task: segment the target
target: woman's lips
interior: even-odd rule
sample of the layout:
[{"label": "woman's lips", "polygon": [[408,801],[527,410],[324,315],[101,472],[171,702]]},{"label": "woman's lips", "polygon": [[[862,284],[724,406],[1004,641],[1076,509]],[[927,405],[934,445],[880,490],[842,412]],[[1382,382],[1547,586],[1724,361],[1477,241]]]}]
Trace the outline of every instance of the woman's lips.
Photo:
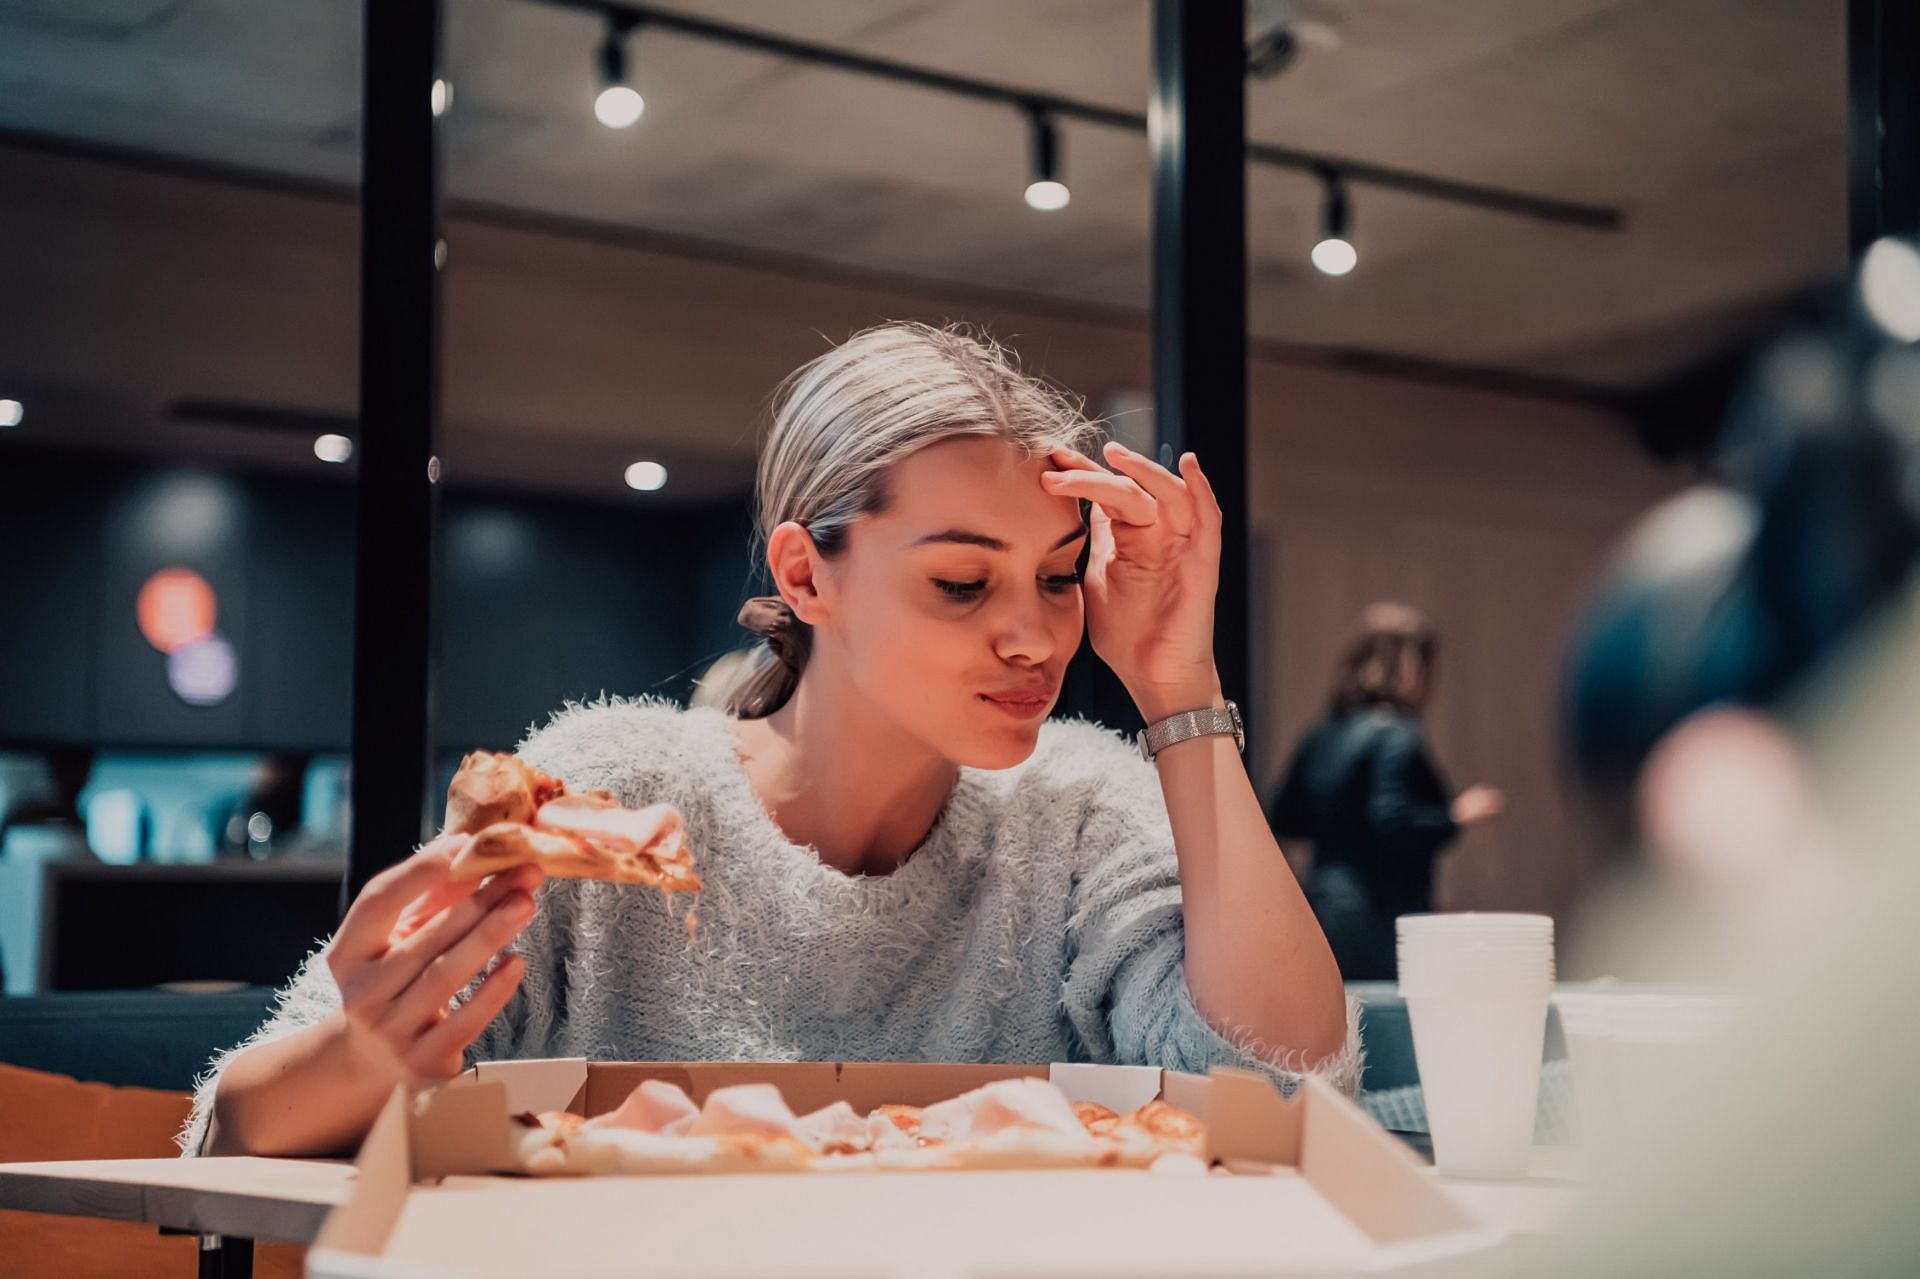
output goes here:
[{"label": "woman's lips", "polygon": [[1011,694],[980,694],[981,700],[998,710],[1016,719],[1029,720],[1045,714],[1054,699],[1051,692]]}]

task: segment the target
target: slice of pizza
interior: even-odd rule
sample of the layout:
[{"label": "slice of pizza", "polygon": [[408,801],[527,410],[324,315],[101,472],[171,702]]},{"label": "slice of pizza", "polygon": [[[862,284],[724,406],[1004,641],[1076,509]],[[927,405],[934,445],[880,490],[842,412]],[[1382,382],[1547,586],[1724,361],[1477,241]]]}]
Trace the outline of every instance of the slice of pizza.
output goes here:
[{"label": "slice of pizza", "polygon": [[450,786],[445,827],[449,834],[465,833],[473,837],[455,856],[449,873],[454,880],[476,880],[526,864],[537,865],[548,876],[594,879],[656,887],[668,894],[700,890],[680,813],[668,804],[630,810],[605,791],[571,792],[564,783],[510,755],[476,751],[465,757]]}]

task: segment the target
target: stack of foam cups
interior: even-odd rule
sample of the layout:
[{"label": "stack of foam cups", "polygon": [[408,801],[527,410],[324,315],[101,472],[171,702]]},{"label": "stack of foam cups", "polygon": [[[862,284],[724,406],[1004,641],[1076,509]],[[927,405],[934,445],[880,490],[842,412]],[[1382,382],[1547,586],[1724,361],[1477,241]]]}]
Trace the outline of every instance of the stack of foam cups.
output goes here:
[{"label": "stack of foam cups", "polygon": [[1406,1001],[1437,1168],[1447,1175],[1499,1179],[1525,1177],[1530,1159],[1547,1016],[1555,975],[1553,923],[1548,916],[1492,913],[1402,915],[1397,921],[1399,992]]}]

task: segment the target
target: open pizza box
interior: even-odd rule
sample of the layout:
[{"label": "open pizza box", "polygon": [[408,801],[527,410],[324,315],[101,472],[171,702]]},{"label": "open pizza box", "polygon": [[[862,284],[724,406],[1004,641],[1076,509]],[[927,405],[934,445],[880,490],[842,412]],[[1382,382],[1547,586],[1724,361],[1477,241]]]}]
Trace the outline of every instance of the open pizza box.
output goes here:
[{"label": "open pizza box", "polygon": [[[362,1145],[352,1197],[330,1214],[308,1257],[311,1279],[484,1279],[512,1275],[901,1275],[980,1276],[1333,1273],[1377,1272],[1456,1258],[1499,1242],[1501,1235],[1456,1200],[1410,1152],[1339,1092],[1311,1078],[1289,1099],[1259,1076],[1222,1069],[1208,1078],[1143,1067],[865,1063],[607,1063],[556,1059],[486,1063],[412,1100],[397,1090]],[[1177,1176],[1130,1170],[830,1172],[742,1175],[531,1177],[510,1174],[509,1115],[567,1109],[588,1118],[615,1109],[643,1079],[675,1082],[698,1103],[719,1086],[773,1082],[797,1114],[844,1100],[862,1113],[886,1102],[925,1106],[1011,1076],[1048,1078],[1072,1100],[1097,1102],[1123,1114],[1159,1097],[1205,1121],[1212,1172]]]}]

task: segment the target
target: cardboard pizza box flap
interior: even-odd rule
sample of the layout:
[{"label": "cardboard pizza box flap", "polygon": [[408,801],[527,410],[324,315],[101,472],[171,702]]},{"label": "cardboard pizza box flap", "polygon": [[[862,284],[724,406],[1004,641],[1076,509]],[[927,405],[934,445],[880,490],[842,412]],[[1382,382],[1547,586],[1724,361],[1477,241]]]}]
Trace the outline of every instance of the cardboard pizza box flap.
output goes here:
[{"label": "cardboard pizza box flap", "polygon": [[578,1057],[481,1062],[470,1068],[453,1082],[456,1087],[482,1083],[498,1083],[505,1087],[507,1114],[538,1113],[575,1109],[589,1078],[589,1062]]},{"label": "cardboard pizza box flap", "polygon": [[411,1158],[409,1132],[409,1101],[404,1087],[396,1087],[361,1145],[355,1164],[355,1182],[350,1200],[327,1216],[312,1244],[313,1250],[350,1255],[376,1255],[383,1251],[406,1202],[411,1181]]},{"label": "cardboard pizza box flap", "polygon": [[424,1094],[408,1108],[411,1175],[415,1181],[436,1180],[455,1173],[508,1172],[516,1168],[507,1116],[525,1113],[509,1105],[510,1089],[501,1081],[485,1080]]},{"label": "cardboard pizza box flap", "polygon": [[1482,1223],[1453,1196],[1439,1192],[1412,1151],[1363,1112],[1350,1098],[1311,1075],[1303,1081],[1299,1165],[1302,1173],[1345,1217],[1377,1243],[1394,1244],[1429,1236],[1476,1229]]},{"label": "cardboard pizza box flap", "polygon": [[1229,1165],[1239,1162],[1292,1166],[1299,1164],[1306,1097],[1284,1098],[1269,1080],[1253,1073],[1217,1067],[1210,1076],[1202,1118],[1205,1122],[1208,1158]]},{"label": "cardboard pizza box flap", "polygon": [[1095,1103],[1121,1114],[1128,1114],[1162,1095],[1163,1071],[1156,1067],[1134,1066],[1102,1066],[1079,1063],[1054,1063],[1048,1067],[1048,1078],[1070,1101]]}]

